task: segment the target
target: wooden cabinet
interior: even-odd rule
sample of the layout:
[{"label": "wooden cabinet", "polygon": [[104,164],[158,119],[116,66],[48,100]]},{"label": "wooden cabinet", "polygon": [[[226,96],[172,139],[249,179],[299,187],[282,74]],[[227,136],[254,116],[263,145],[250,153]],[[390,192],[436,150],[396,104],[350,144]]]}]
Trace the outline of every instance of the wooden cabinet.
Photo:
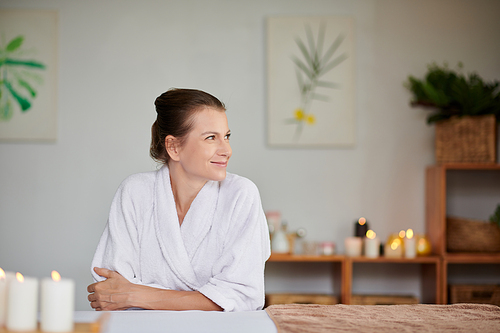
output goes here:
[{"label": "wooden cabinet", "polygon": [[[446,250],[446,234],[447,174],[449,170],[470,170],[474,171],[491,170],[500,172],[500,164],[448,164],[429,166],[426,170],[426,226],[427,234],[431,242],[434,253],[442,258],[441,291],[440,299],[442,303],[448,303],[448,264],[500,264],[500,253],[491,254],[487,253],[448,253]],[[492,186],[498,186],[500,189],[500,184],[492,184]]]}]

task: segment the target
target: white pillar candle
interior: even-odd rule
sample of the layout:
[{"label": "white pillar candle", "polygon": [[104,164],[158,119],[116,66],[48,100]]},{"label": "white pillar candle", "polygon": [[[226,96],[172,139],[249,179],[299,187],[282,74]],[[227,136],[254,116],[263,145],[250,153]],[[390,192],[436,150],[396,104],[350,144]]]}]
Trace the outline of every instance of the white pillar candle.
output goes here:
[{"label": "white pillar candle", "polygon": [[15,273],[11,272],[5,272],[0,267],[0,328],[6,325],[7,313],[8,303],[7,305],[8,295],[8,284],[10,280],[15,279]]},{"label": "white pillar candle", "polygon": [[406,237],[404,239],[405,257],[408,258],[415,258],[416,256],[416,240],[414,236],[413,238],[413,231],[412,229],[408,229],[406,233]]},{"label": "white pillar candle", "polygon": [[62,279],[57,271],[52,271],[52,278],[43,278],[41,285],[41,330],[45,332],[69,332],[73,331],[74,325],[73,321],[75,285],[73,280],[69,279]]},{"label": "white pillar candle", "polygon": [[7,281],[5,272],[0,267],[0,330],[5,324],[6,319],[7,303]]},{"label": "white pillar candle", "polygon": [[37,329],[37,316],[38,294],[38,281],[36,278],[24,277],[20,273],[16,273],[16,279],[9,280],[8,287],[8,305],[6,326],[9,331],[33,331]]},{"label": "white pillar candle", "polygon": [[362,250],[362,238],[360,237],[349,237],[345,239],[345,252],[346,256],[352,257],[361,256]]},{"label": "white pillar candle", "polygon": [[380,251],[380,242],[379,238],[376,237],[376,233],[371,230],[367,230],[366,236],[364,240],[364,246],[365,256],[371,258],[375,258],[379,257]]}]

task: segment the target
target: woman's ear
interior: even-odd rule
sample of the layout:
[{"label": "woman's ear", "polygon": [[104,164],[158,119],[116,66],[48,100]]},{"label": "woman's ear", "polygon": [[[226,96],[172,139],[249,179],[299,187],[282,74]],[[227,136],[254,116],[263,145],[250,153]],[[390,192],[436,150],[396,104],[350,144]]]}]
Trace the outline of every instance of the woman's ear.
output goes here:
[{"label": "woman's ear", "polygon": [[169,135],[165,137],[165,146],[167,154],[170,156],[171,160],[175,161],[179,161],[179,154],[178,147],[179,149],[178,141],[174,136],[170,135]]}]

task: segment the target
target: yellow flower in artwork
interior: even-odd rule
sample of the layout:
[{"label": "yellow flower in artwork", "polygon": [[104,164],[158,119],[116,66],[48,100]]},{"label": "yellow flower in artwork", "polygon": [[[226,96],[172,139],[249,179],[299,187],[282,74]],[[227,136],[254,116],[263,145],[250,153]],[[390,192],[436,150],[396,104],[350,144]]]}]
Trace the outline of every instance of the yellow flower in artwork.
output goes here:
[{"label": "yellow flower in artwork", "polygon": [[298,121],[303,121],[304,119],[304,111],[302,109],[298,108],[297,110],[296,108],[294,115],[295,113],[295,119]]},{"label": "yellow flower in artwork", "polygon": [[307,114],[306,121],[309,125],[313,125],[314,124],[316,120],[315,121],[315,116],[313,114],[309,114],[308,116]]}]

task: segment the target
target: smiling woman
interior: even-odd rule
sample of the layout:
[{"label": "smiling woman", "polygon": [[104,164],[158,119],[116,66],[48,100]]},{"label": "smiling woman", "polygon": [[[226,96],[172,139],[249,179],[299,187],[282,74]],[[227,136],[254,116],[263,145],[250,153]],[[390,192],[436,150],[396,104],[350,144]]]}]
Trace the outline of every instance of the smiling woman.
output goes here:
[{"label": "smiling woman", "polygon": [[121,310],[131,308],[170,310],[218,310],[231,311],[258,310],[264,306],[264,265],[270,254],[268,230],[257,187],[249,179],[225,172],[232,152],[229,142],[230,133],[224,106],[216,97],[201,91],[189,89],[171,89],[156,99],[157,119],[152,127],[151,157],[164,164],[158,171],[136,174],[128,177],[120,186],[113,201],[107,224],[97,248],[92,264],[95,283],[88,286],[90,305],[97,310]]}]

